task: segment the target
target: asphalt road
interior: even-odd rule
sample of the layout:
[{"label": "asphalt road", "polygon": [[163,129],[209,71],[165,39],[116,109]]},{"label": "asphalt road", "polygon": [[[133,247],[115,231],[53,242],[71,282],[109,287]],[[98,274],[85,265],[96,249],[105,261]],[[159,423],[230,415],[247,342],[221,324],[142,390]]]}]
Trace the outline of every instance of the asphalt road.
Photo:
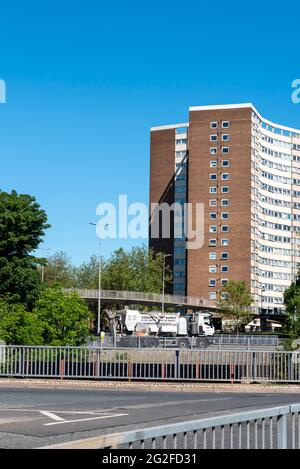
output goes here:
[{"label": "asphalt road", "polygon": [[257,408],[290,403],[300,402],[300,396],[293,394],[267,394],[209,393],[159,392],[82,389],[23,389],[11,387],[0,388],[0,448],[34,448],[77,439],[86,438],[102,434],[198,418],[245,409]]}]

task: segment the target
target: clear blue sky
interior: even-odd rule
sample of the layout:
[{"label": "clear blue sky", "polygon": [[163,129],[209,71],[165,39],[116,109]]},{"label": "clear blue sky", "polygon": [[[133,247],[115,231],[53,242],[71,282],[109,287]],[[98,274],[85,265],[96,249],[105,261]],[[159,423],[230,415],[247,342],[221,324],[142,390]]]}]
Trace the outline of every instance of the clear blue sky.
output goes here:
[{"label": "clear blue sky", "polygon": [[[194,1],[130,1],[103,2],[99,0],[69,0],[13,1],[1,3],[0,52],[0,78],[7,82],[7,104],[0,106],[0,189],[9,191],[13,188],[20,192],[33,194],[47,211],[52,228],[48,231],[44,246],[56,251],[65,250],[77,264],[97,251],[97,237],[88,222],[96,219],[96,205],[103,201],[116,202],[119,193],[128,195],[130,201],[148,202],[149,172],[149,130],[150,126],[187,121],[188,106],[252,101],[266,118],[300,128],[300,106],[291,103],[291,81],[300,77],[299,34],[299,1],[276,2]],[[105,240],[103,248],[106,255],[119,246],[130,247],[135,241]]]}]

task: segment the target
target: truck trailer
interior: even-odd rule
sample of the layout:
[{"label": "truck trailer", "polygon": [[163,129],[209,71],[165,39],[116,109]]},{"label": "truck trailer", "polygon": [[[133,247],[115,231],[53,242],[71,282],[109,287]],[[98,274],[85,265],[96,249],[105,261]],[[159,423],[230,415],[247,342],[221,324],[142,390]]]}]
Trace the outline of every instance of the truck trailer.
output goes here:
[{"label": "truck trailer", "polygon": [[148,312],[136,310],[124,309],[116,312],[110,315],[111,331],[120,347],[127,346],[135,347],[138,346],[149,348],[157,348],[163,346],[172,347],[189,348],[192,346],[200,349],[207,348],[209,344],[213,343],[215,329],[212,323],[212,315],[208,312],[196,312],[190,315],[183,315],[179,313],[163,313],[158,311]]}]

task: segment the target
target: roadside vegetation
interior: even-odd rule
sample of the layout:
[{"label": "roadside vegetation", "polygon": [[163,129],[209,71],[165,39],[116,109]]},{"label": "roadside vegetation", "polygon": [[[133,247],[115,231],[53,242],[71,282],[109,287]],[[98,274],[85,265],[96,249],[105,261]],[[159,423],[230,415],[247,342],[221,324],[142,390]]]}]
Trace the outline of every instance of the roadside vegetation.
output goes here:
[{"label": "roadside vegetation", "polygon": [[[98,288],[98,272],[99,260],[97,256],[92,256],[90,260],[77,267],[73,266],[70,258],[63,252],[55,253],[47,259],[34,256],[43,240],[46,231],[49,227],[46,213],[32,196],[19,194],[15,191],[9,193],[0,191],[0,339],[7,344],[22,345],[54,345],[59,346],[70,345],[74,346],[86,344],[90,340],[95,315],[76,292],[67,293],[64,289],[87,288]],[[128,253],[123,249],[116,250],[107,261],[102,258],[102,288],[107,289],[139,291],[161,293],[164,254],[155,254],[145,246],[132,248]],[[170,269],[166,267],[166,286],[171,280]]]},{"label": "roadside vegetation", "polygon": [[232,331],[238,334],[253,317],[253,313],[251,310],[251,306],[253,302],[249,288],[247,286],[245,281],[237,281],[229,280],[227,284],[223,289],[223,297],[218,305],[221,310],[221,317],[230,324]]}]

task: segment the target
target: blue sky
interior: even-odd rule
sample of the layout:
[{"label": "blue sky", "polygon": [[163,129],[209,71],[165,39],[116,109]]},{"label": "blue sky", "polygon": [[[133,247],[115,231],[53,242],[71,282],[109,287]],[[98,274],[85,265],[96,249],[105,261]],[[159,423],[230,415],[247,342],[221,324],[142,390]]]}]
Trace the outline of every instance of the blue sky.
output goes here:
[{"label": "blue sky", "polygon": [[[0,106],[0,189],[34,194],[47,213],[52,227],[48,232],[43,246],[53,251],[64,250],[76,264],[87,259],[97,251],[97,237],[87,222],[96,220],[96,206],[101,202],[116,202],[119,194],[128,194],[129,202],[148,202],[149,174],[149,128],[154,125],[184,122],[188,119],[188,106],[225,103],[252,102],[265,117],[300,129],[300,106],[291,102],[291,81],[300,77],[299,56],[299,2],[289,1],[282,4],[271,2],[239,2],[156,1],[148,2],[126,1],[106,2],[90,0],[72,2],[64,0],[12,1],[1,4],[0,53],[0,77],[7,83],[7,104]],[[104,240],[102,249],[106,255],[119,246],[129,247],[144,241]]]}]

